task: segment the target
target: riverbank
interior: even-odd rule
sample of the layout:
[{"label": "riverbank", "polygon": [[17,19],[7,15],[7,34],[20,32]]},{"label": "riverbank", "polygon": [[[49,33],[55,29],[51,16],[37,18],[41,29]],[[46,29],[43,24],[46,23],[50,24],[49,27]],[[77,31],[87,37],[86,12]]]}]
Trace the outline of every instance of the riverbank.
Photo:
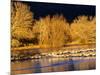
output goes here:
[{"label": "riverbank", "polygon": [[75,49],[74,47],[74,49],[70,48],[70,49],[64,47],[63,49],[62,47],[60,51],[55,51],[47,53],[49,52],[35,53],[37,54],[31,53],[34,52],[33,50],[25,52],[24,50],[24,52],[12,54],[11,59],[12,61],[23,60],[36,59],[49,58],[63,58],[76,57],[95,57],[96,55],[96,49],[94,48],[79,48]]},{"label": "riverbank", "polygon": [[[38,45],[33,45],[31,46],[18,47],[11,47],[11,50],[23,50],[34,49],[41,48],[43,49],[48,48],[52,48],[50,47],[45,45],[40,45],[42,46]],[[79,46],[77,47],[82,46],[91,46],[89,45],[95,46],[97,44],[95,43],[89,43],[87,44],[67,44],[63,46],[66,47],[76,47]],[[53,48],[59,48],[57,47],[51,47]]]}]

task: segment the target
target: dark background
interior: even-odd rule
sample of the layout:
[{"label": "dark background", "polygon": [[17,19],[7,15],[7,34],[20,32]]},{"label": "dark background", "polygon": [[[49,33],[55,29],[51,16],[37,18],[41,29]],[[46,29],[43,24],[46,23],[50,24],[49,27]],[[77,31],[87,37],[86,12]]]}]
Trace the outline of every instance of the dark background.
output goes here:
[{"label": "dark background", "polygon": [[96,14],[96,6],[90,5],[81,5],[77,4],[79,5],[75,4],[66,4],[52,3],[37,2],[25,2],[21,1],[24,3],[28,4],[30,6],[30,10],[34,13],[34,17],[35,19],[39,19],[40,17],[44,17],[48,15],[52,15],[51,16],[56,14],[60,14],[58,15],[62,14],[68,21],[72,21],[75,17],[82,15],[91,16],[95,16]]}]

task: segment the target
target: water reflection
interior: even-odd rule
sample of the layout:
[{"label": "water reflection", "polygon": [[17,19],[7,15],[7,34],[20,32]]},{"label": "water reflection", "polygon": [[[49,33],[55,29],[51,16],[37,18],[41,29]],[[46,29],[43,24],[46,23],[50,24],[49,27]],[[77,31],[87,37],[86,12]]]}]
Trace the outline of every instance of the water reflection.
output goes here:
[{"label": "water reflection", "polygon": [[38,59],[25,61],[21,62],[22,61],[18,62],[12,62],[11,65],[12,73],[15,74],[21,74],[30,73],[34,73],[49,72],[54,72],[67,71],[80,70],[84,70],[95,69],[95,58],[89,57],[90,58],[84,57],[86,58],[82,57],[79,57],[81,58],[68,58],[70,59],[66,58],[50,58]]},{"label": "water reflection", "polygon": [[35,74],[36,73],[40,73],[41,71],[41,67],[40,69],[41,65],[39,61],[34,61],[34,64],[33,64],[35,68],[39,68],[38,69],[34,69]]}]

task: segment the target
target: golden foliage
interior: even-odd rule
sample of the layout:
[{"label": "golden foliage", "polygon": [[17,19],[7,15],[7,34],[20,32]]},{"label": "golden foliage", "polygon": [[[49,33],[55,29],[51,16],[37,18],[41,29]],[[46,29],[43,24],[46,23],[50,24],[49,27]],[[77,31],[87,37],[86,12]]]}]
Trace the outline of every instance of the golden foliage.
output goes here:
[{"label": "golden foliage", "polygon": [[[36,43],[40,42],[39,43],[40,46],[47,47],[59,47],[64,45],[70,42],[74,44],[78,44],[83,43],[83,44],[90,43],[95,43],[96,37],[96,17],[78,16],[71,24],[70,26],[69,24],[65,18],[62,15],[58,16],[60,15],[49,16],[49,15],[43,18],[41,18],[37,21],[36,19],[36,22],[33,18],[33,14],[30,10],[30,7],[24,3],[20,2],[12,2],[11,9],[11,26],[12,42],[11,40],[12,47],[16,47],[20,46],[22,41],[28,40],[26,42],[27,44],[32,44],[32,45],[35,43],[31,43],[34,42]],[[33,42],[30,43],[29,43],[29,40],[31,41]],[[35,22],[33,25],[33,21]],[[24,45],[26,45],[25,43]]]},{"label": "golden foliage", "polygon": [[95,18],[91,17],[83,16],[79,16],[78,18],[74,20],[74,21],[71,25],[70,30],[72,38],[72,42],[79,43],[77,44],[84,43],[92,43],[90,42],[94,43],[93,42],[95,43],[96,36],[95,32],[96,34],[96,26],[95,22],[96,24],[95,20],[96,22]]},{"label": "golden foliage", "polygon": [[66,19],[62,16],[61,16],[56,15],[52,17],[48,16],[44,17],[46,18],[41,18],[40,20],[35,23],[35,27],[36,25],[38,29],[40,34],[39,37],[39,44],[44,46],[49,47],[47,46],[52,47],[63,46],[65,42],[65,38],[67,38],[67,36],[69,33],[68,34],[69,30],[69,25],[66,21]]},{"label": "golden foliage", "polygon": [[11,16],[11,27],[12,37],[19,39],[28,38],[29,39],[33,37],[33,33],[32,35],[31,30],[33,23],[32,25],[33,20],[33,16],[32,12],[31,12],[29,7],[25,4],[20,2],[12,2]]},{"label": "golden foliage", "polygon": [[11,46],[14,47],[18,47],[22,44],[16,39],[12,39],[11,42]]}]

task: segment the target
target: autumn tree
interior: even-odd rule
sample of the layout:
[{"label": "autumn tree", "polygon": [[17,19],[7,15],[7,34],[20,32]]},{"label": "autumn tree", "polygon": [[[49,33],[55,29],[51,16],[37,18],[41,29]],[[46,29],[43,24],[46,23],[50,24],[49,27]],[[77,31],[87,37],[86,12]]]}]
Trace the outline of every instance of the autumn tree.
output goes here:
[{"label": "autumn tree", "polygon": [[70,30],[72,38],[72,43],[76,44],[77,42],[77,44],[84,43],[95,43],[96,36],[95,32],[96,34],[96,21],[95,17],[91,17],[90,15],[90,17],[84,16],[79,16],[78,18],[77,16],[77,20],[76,18],[72,24],[71,23]]},{"label": "autumn tree", "polygon": [[51,35],[52,45],[53,47],[58,46],[58,47],[61,46],[65,45],[65,42],[66,44],[69,40],[70,42],[70,34],[69,29],[69,25],[65,18],[61,15],[61,16],[56,15],[52,17],[51,22],[51,26],[52,24],[51,28],[52,29],[50,29],[52,34]]},{"label": "autumn tree", "polygon": [[19,47],[21,45],[20,41],[16,39],[12,39],[11,42],[11,46],[14,47]]},{"label": "autumn tree", "polygon": [[32,32],[32,27],[33,23],[32,25],[33,21],[33,14],[30,10],[30,7],[24,3],[18,2],[12,2],[11,9],[11,29],[12,39],[22,40],[25,39],[32,39],[34,36]]},{"label": "autumn tree", "polygon": [[40,33],[39,37],[39,41],[40,47],[42,45],[46,47],[56,47],[63,46],[65,44],[65,40],[68,40],[69,34],[69,25],[64,17],[62,16],[60,16],[56,15],[52,17],[50,16],[46,16],[45,18],[41,18],[40,20],[35,23],[35,25],[39,31],[39,35]]}]

